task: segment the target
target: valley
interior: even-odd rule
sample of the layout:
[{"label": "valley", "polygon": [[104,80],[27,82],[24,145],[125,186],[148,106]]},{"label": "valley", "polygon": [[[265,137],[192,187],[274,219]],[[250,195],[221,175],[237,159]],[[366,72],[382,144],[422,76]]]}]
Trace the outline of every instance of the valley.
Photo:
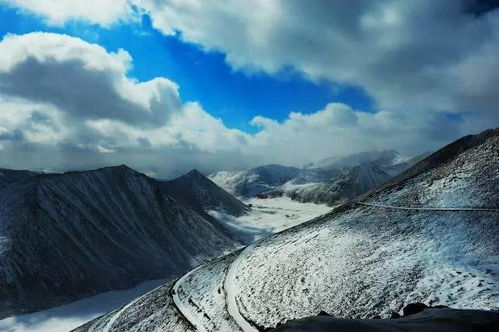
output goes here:
[{"label": "valley", "polygon": [[[131,331],[157,328],[167,323],[171,331],[183,331],[182,324],[190,324],[203,331],[254,331],[275,327],[287,321],[326,312],[333,316],[354,319],[365,319],[379,315],[386,318],[393,312],[400,312],[405,305],[416,302],[461,309],[497,310],[499,277],[497,238],[499,234],[497,219],[498,157],[499,131],[491,130],[476,136],[467,136],[439,150],[383,185],[314,219],[278,233],[264,237],[243,249],[199,267],[177,281],[164,287],[174,288],[173,312],[170,305],[162,306],[160,317],[153,321],[154,312],[142,313],[137,305],[131,305],[113,322],[111,331],[118,331],[126,326]],[[99,330],[99,326],[106,325],[115,314],[111,313],[80,327],[77,331]],[[158,300],[155,292],[143,295],[139,301],[147,306]],[[182,317],[181,321],[167,313],[175,312]],[[135,317],[131,326],[129,318]]]},{"label": "valley", "polygon": [[[38,312],[6,318],[0,321],[0,330],[6,331],[43,332],[49,330],[53,332],[64,332],[82,325],[86,322],[116,309],[136,298],[169,281],[167,278],[153,281],[145,281],[130,289],[109,291],[92,296],[66,304]],[[237,233],[249,243],[268,235],[288,228],[328,212],[331,208],[325,205],[319,205],[311,203],[300,203],[287,198],[263,199],[252,198],[242,201],[247,205],[251,204],[252,208],[246,213],[237,217],[214,210],[208,210],[208,214],[219,220]]]}]

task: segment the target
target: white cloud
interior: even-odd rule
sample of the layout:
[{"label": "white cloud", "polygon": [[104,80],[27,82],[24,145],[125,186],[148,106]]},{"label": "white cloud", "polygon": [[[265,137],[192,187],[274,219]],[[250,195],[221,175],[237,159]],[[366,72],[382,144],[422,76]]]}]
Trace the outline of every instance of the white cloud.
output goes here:
[{"label": "white cloud", "polygon": [[[406,114],[383,111],[374,114],[357,111],[344,104],[333,103],[328,105],[323,109],[311,114],[291,113],[287,119],[281,123],[274,120],[259,116],[254,118],[252,123],[260,127],[260,131],[249,141],[248,150],[259,155],[259,159],[268,163],[278,159],[281,163],[293,165],[303,165],[310,161],[317,160],[337,154],[345,154],[370,150],[379,150],[391,148],[410,153],[420,152],[424,149],[436,148],[459,136],[460,128],[437,116],[430,114],[419,115],[410,113]],[[432,132],[433,128],[439,128],[440,132]],[[418,145],[419,150],[415,149]]]},{"label": "white cloud", "polygon": [[34,0],[0,0],[0,2],[29,11],[42,16],[46,18],[48,24],[55,25],[62,25],[66,22],[72,20],[82,20],[97,24],[104,26],[108,26],[115,22],[128,18],[132,15],[132,7],[129,0]]},{"label": "white cloud", "polygon": [[374,98],[380,109],[403,112],[432,112],[475,113],[490,126],[499,121],[499,113],[496,108],[499,98],[496,89],[499,70],[497,65],[499,50],[499,10],[491,11],[479,17],[466,11],[471,1],[441,0],[402,1],[396,0],[366,1],[235,0],[221,1],[192,0],[188,1],[137,0],[137,3],[148,11],[156,28],[169,35],[179,31],[185,40],[225,53],[228,62],[236,69],[249,70],[261,70],[274,73],[286,66],[297,68],[313,79],[325,78],[337,82],[362,86]]},{"label": "white cloud", "polygon": [[180,101],[176,84],[165,78],[159,77],[146,82],[137,82],[125,76],[132,60],[130,56],[125,50],[120,50],[116,53],[109,53],[100,46],[88,43],[78,38],[58,34],[37,32],[23,35],[7,35],[0,43],[0,52],[3,60],[0,66],[0,93],[13,97],[21,98],[39,103],[47,103],[72,116],[84,119],[93,119],[108,118],[138,125],[159,126],[164,124],[172,114],[180,110]]},{"label": "white cloud", "polygon": [[[79,0],[72,1],[56,0],[9,0],[9,4],[46,16],[50,23],[61,24],[68,20],[84,20],[105,25],[130,17],[133,6],[149,13],[155,27],[165,34],[171,35],[179,31],[185,40],[199,44],[205,48],[218,50],[226,54],[226,59],[234,68],[248,71],[261,70],[274,73],[286,66],[292,66],[314,79],[325,78],[335,82],[361,86],[374,98],[379,108],[402,112],[429,112],[450,112],[470,116],[468,126],[479,130],[488,123],[492,125],[499,121],[497,85],[499,44],[499,10],[493,10],[478,16],[471,8],[476,1],[470,0],[411,1],[389,0],[370,1],[274,0],[228,0],[224,1],[202,0]],[[472,121],[481,125],[472,125]]]},{"label": "white cloud", "polygon": [[[162,165],[155,173],[163,176],[171,168],[185,169],[206,164],[213,168],[224,164],[222,154],[237,153],[243,149],[250,135],[227,127],[219,120],[206,113],[198,103],[181,104],[177,85],[166,78],[158,77],[146,82],[139,82],[125,76],[132,63],[132,57],[123,50],[111,54],[101,47],[70,36],[48,33],[32,33],[24,35],[7,35],[0,43],[0,52],[4,60],[0,65],[0,138],[2,167],[56,169],[100,166],[104,164],[129,163],[147,171],[154,165]],[[236,159],[231,163],[242,165]]]}]

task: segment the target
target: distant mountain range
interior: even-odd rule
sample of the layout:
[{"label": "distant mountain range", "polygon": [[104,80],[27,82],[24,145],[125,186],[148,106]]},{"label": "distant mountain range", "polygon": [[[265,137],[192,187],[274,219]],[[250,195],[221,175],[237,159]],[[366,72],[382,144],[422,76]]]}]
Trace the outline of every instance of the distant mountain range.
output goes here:
[{"label": "distant mountain range", "polygon": [[213,173],[208,176],[209,179],[232,194],[239,197],[251,197],[274,188],[301,175],[301,169],[293,167],[289,167],[278,165],[266,165],[242,171],[222,171]]},{"label": "distant mountain range", "polygon": [[34,177],[38,175],[36,174],[38,173],[25,170],[19,170],[1,169],[0,167],[0,185],[3,185],[11,183],[18,182],[33,178]]},{"label": "distant mountain range", "polygon": [[155,180],[124,166],[117,166],[88,171],[53,174],[43,174],[26,171],[0,170],[0,317],[38,310],[107,290],[128,288],[143,280],[159,278],[171,278],[199,264],[240,246],[237,238],[218,221],[204,211],[217,208],[229,214],[240,215],[248,209],[245,205],[196,171],[169,182]]},{"label": "distant mountain range", "polygon": [[[199,267],[180,278],[138,298],[122,308],[87,323],[75,331],[167,330],[172,331],[264,331],[289,320],[326,312],[334,317],[353,318],[389,317],[392,312],[399,312],[410,303],[421,302],[431,306],[444,305],[456,308],[497,310],[499,301],[499,159],[499,128],[473,136],[463,137],[432,154],[382,185],[334,209],[329,213],[305,223],[262,239],[239,251]],[[453,319],[461,313],[445,311],[431,315],[440,325],[443,319]],[[422,328],[428,328],[432,318],[424,314],[405,321],[412,324],[424,315]],[[468,311],[466,321],[480,321],[484,313]],[[334,320],[315,318],[305,324],[326,321],[331,324],[339,324]],[[373,323],[372,330],[381,329],[386,325]],[[356,327],[363,322],[350,322]]]},{"label": "distant mountain range", "polygon": [[270,165],[253,168],[248,170],[228,172],[224,171],[211,174],[208,178],[236,196],[245,197],[257,196],[263,198],[285,196],[303,202],[325,203],[329,205],[337,205],[364,193],[373,188],[378,186],[411,166],[428,154],[412,158],[404,157],[392,150],[383,151],[365,152],[343,156],[327,158],[318,162],[309,164],[302,168],[288,167],[277,165]]}]

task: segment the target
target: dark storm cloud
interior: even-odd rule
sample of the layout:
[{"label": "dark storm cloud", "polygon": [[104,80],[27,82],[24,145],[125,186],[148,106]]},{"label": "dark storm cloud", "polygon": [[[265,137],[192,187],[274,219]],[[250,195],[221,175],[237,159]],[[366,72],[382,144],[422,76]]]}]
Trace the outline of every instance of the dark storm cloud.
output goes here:
[{"label": "dark storm cloud", "polygon": [[473,14],[477,16],[483,15],[484,14],[497,8],[499,8],[499,0],[467,0],[464,7],[465,11]]},{"label": "dark storm cloud", "polygon": [[19,129],[15,129],[11,131],[1,131],[0,129],[0,141],[21,141],[24,139],[24,135],[22,131]]}]

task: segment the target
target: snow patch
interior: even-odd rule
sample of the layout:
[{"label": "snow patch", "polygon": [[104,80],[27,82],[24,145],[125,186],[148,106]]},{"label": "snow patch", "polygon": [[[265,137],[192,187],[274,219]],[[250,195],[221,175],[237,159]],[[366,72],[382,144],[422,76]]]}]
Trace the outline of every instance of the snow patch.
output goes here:
[{"label": "snow patch", "polygon": [[120,307],[135,298],[149,291],[166,282],[164,278],[141,283],[133,288],[127,290],[113,291],[106,292],[90,297],[46,310],[38,312],[22,315],[9,317],[0,321],[0,331],[44,332],[48,331],[55,332],[65,332],[77,327],[95,318]]}]

